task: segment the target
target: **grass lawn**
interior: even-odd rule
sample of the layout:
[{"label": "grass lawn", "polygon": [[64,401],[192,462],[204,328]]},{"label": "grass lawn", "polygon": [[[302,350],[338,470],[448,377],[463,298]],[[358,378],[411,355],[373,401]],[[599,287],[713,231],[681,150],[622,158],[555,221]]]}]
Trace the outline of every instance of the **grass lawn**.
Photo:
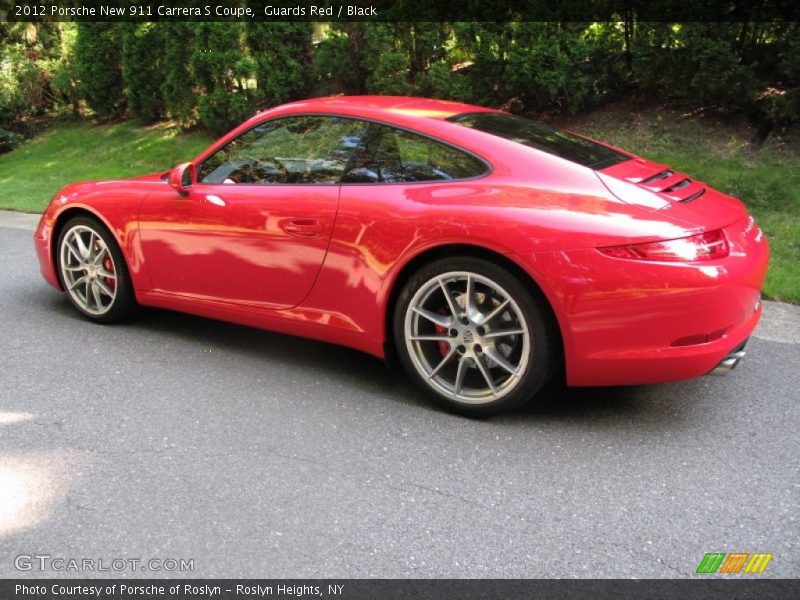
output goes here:
[{"label": "grass lawn", "polygon": [[[770,298],[800,303],[800,132],[781,138],[771,138],[758,148],[750,144],[750,127],[671,111],[651,109],[643,111],[607,108],[557,123],[561,126],[585,133],[680,170],[744,201],[768,236],[772,249],[772,259],[764,293]],[[81,180],[125,177],[167,169],[182,161],[191,159],[213,140],[204,133],[181,134],[163,124],[142,128],[129,120],[108,125],[69,122],[57,124],[11,153],[0,155],[0,208],[34,212],[42,211],[52,196],[66,183]]]},{"label": "grass lawn", "polygon": [[10,153],[0,155],[0,208],[30,212],[42,212],[55,192],[68,183],[83,180],[121,178],[169,169],[181,162],[191,160],[214,139],[202,133],[178,134],[176,129],[163,124],[143,127],[130,120],[105,125],[93,125],[81,122],[56,123],[41,134]]}]

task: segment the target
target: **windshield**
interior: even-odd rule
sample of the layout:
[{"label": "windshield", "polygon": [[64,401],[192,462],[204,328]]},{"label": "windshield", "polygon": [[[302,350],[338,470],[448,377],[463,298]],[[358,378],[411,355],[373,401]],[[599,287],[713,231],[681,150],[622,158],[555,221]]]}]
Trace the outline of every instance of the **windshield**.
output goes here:
[{"label": "windshield", "polygon": [[527,118],[504,113],[468,113],[451,117],[447,120],[516,142],[548,153],[592,169],[601,169],[630,159],[631,157],[615,150],[573,134],[555,129]]}]

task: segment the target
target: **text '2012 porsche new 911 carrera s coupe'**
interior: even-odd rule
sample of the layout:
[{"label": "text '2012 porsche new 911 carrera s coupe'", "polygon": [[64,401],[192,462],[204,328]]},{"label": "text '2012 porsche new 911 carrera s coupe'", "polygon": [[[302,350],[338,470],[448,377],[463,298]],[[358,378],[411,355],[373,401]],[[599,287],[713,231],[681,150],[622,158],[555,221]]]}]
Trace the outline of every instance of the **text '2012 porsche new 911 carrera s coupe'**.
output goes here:
[{"label": "text '2012 porsche new 911 carrera s coupe'", "polygon": [[446,101],[399,97],[334,97],[291,103],[259,113],[196,157],[168,172],[124,180],[84,182],[67,186],[52,199],[34,235],[42,273],[86,318],[106,324],[125,318],[137,304],[165,308],[341,344],[381,357],[397,357],[411,377],[444,407],[467,414],[486,415],[523,404],[562,368],[571,386],[644,384],[691,378],[735,367],[761,314],[760,290],[770,254],[762,232],[740,202],[682,173],[596,141],[497,110]]}]

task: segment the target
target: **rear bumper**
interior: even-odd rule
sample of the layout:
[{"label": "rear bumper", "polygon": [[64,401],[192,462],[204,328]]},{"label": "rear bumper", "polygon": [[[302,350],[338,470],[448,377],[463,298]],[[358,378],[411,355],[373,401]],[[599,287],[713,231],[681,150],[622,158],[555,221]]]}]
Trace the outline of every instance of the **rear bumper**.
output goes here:
[{"label": "rear bumper", "polygon": [[[569,385],[577,386],[630,385],[659,383],[697,378],[712,372],[749,338],[761,317],[761,308],[752,313],[751,317],[713,342],[678,347],[667,345],[640,347],[614,347],[587,355],[577,355],[567,362],[567,380]],[[673,321],[677,329],[681,317],[677,314]],[[660,324],[668,322],[667,318],[662,318]]]},{"label": "rear bumper", "polygon": [[765,278],[770,250],[760,230],[747,219],[725,228],[731,249],[730,255],[724,259],[699,263],[665,263],[610,258],[592,249],[555,253],[541,253],[516,257],[541,285],[557,316],[564,343],[567,383],[573,386],[593,386],[647,384],[695,378],[710,373],[751,335],[761,316],[760,288]]}]

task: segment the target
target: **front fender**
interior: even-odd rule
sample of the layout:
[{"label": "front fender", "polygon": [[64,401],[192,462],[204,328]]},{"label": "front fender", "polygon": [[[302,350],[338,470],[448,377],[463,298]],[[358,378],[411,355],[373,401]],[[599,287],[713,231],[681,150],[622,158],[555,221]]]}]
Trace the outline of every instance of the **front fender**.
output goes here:
[{"label": "front fender", "polygon": [[55,272],[55,247],[61,227],[73,216],[88,215],[100,221],[111,233],[123,253],[135,290],[145,290],[150,288],[149,280],[143,270],[144,259],[139,238],[138,217],[141,204],[148,192],[140,187],[155,184],[165,185],[159,182],[121,182],[87,182],[68,186],[55,196],[43,214],[34,236],[42,272],[47,282],[60,289],[60,283]]}]

